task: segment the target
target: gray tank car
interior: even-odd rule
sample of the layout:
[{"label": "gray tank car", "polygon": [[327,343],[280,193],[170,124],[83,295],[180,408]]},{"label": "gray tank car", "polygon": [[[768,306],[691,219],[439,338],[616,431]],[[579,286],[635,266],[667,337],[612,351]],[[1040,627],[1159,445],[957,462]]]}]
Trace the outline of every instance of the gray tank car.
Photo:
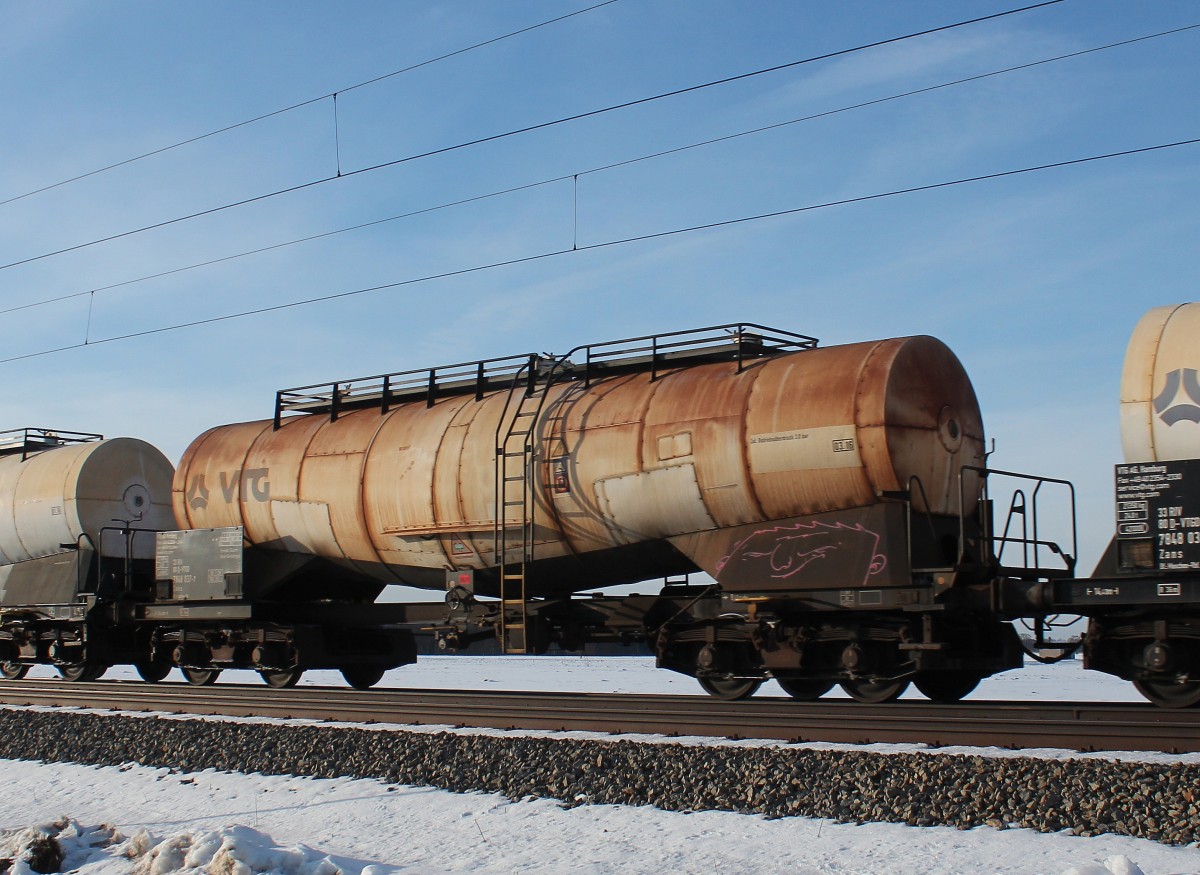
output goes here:
[{"label": "gray tank car", "polygon": [[[281,686],[298,679],[297,666],[341,668],[351,683],[370,686],[386,668],[414,660],[412,637],[378,630],[373,616],[365,630],[350,617],[337,626],[329,615],[291,610],[284,617],[267,605],[251,606],[241,595],[241,537],[219,532],[178,532],[171,508],[172,465],[160,451],[142,440],[39,429],[0,433],[0,675],[19,680],[36,664],[54,665],[67,680],[94,680],[113,664],[133,664],[147,681],[158,681],[177,665],[192,683],[212,683],[223,667],[258,668],[269,682]],[[195,551],[197,544],[211,547],[198,558],[225,560],[227,570],[200,572],[180,545]],[[354,635],[360,643],[351,654],[332,654],[329,646]],[[186,598],[174,601],[171,587],[177,579]]]}]

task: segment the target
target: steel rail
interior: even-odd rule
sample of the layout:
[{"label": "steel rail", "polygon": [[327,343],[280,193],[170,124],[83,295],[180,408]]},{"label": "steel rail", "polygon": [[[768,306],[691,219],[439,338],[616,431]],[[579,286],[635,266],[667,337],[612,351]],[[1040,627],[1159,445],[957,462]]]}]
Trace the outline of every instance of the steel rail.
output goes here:
[{"label": "steel rail", "polygon": [[921,743],[936,747],[953,745],[1060,748],[1085,751],[1127,751],[1200,752],[1200,709],[1167,710],[1137,703],[1029,703],[974,701],[943,705],[920,701],[901,701],[878,706],[839,700],[808,702],[764,698],[730,703],[702,696],[395,689],[364,691],[333,687],[272,688],[255,685],[188,686],[177,682],[154,685],[125,681],[74,683],[56,680],[0,681],[0,703],[15,706],[48,706],[193,715],[213,715],[490,728],[748,738],[847,743]]}]

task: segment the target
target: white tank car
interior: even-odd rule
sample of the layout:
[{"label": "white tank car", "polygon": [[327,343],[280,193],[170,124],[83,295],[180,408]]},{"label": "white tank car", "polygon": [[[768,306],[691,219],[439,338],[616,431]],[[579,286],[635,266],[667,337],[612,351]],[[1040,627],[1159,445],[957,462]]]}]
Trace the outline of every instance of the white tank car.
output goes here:
[{"label": "white tank car", "polygon": [[1121,432],[1125,461],[1130,463],[1200,459],[1200,303],[1186,303],[1154,308],[1145,314],[1135,328],[1126,352],[1121,391]]},{"label": "white tank car", "polygon": [[[0,567],[64,552],[86,535],[99,543],[101,530],[128,522],[135,528],[166,530],[175,528],[170,500],[173,466],[157,448],[139,439],[121,438],[61,444],[51,432],[32,440],[25,437],[0,444],[0,474]],[[135,558],[153,558],[154,538],[135,538]],[[115,534],[103,544],[105,554],[124,555],[124,539]]]}]

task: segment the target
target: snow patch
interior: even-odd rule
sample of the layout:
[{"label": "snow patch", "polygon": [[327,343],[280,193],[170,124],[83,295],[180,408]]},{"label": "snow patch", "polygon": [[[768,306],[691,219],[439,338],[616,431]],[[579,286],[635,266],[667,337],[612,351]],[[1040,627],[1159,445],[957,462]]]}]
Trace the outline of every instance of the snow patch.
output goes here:
[{"label": "snow patch", "polygon": [[1064,872],[1063,875],[1145,875],[1142,869],[1125,855],[1116,855],[1105,860],[1102,865],[1096,864],[1088,864],[1073,866]]},{"label": "snow patch", "polygon": [[[247,826],[228,826],[211,830],[183,831],[157,841],[145,828],[128,838],[110,824],[86,827],[65,816],[48,824],[0,832],[0,872],[10,875],[75,871],[87,866],[92,872],[130,872],[134,875],[298,875],[347,875],[330,857],[304,845],[282,849],[268,836]],[[383,875],[390,867],[369,866],[361,870],[368,875]]]}]

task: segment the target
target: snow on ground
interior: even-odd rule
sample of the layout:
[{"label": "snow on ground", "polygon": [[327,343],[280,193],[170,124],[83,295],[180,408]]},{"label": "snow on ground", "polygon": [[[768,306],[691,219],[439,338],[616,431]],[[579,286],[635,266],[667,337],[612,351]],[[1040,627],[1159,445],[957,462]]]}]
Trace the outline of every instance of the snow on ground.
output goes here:
[{"label": "snow on ground", "polygon": [[[722,812],[668,813],[645,807],[589,806],[566,809],[546,799],[512,802],[493,794],[454,794],[424,788],[392,787],[373,781],[247,776],[208,772],[186,775],[134,766],[124,769],[6,762],[1,763],[7,791],[0,800],[0,824],[19,826],[48,822],[65,813],[87,827],[111,823],[128,836],[147,829],[146,847],[172,840],[179,845],[213,845],[204,835],[216,832],[246,858],[290,855],[292,864],[273,868],[309,875],[326,855],[342,872],[357,873],[370,864],[379,867],[366,873],[505,873],[518,871],[600,873],[852,873],[1066,873],[1122,856],[1137,863],[1145,874],[1200,872],[1200,850],[1171,848],[1132,838],[1042,835],[1023,830],[913,828],[890,824],[850,825],[794,818],[774,820]],[[118,846],[93,850],[89,863],[73,861],[82,875],[106,875],[133,870]],[[183,868],[144,869],[147,875]]]},{"label": "snow on ground", "polygon": [[[5,792],[0,797],[0,828],[16,830],[65,820],[66,867],[85,875],[215,872],[224,875],[275,872],[303,875],[419,873],[504,873],[520,871],[598,873],[773,873],[839,875],[966,873],[1036,873],[1042,875],[1179,875],[1200,872],[1200,847],[1172,848],[1148,841],[1115,836],[1083,837],[1020,830],[916,828],[893,824],[852,825],[798,818],[774,820],[723,812],[671,813],[647,807],[585,806],[568,809],[548,800],[511,801],[494,794],[462,794],[349,779],[324,780],[205,772],[188,775],[130,765],[119,768],[0,761]],[[587,658],[431,657],[388,674],[387,685],[430,688],[543,689],[694,694],[694,681],[653,669],[651,660],[640,658]],[[1119,681],[1086,672],[1073,661],[1056,666],[1033,666],[986,681],[971,698],[1030,700],[1138,700],[1137,694]],[[230,672],[228,680],[251,681],[252,675]],[[29,871],[19,860],[10,873],[21,875]],[[313,671],[310,682],[334,682]]]}]

